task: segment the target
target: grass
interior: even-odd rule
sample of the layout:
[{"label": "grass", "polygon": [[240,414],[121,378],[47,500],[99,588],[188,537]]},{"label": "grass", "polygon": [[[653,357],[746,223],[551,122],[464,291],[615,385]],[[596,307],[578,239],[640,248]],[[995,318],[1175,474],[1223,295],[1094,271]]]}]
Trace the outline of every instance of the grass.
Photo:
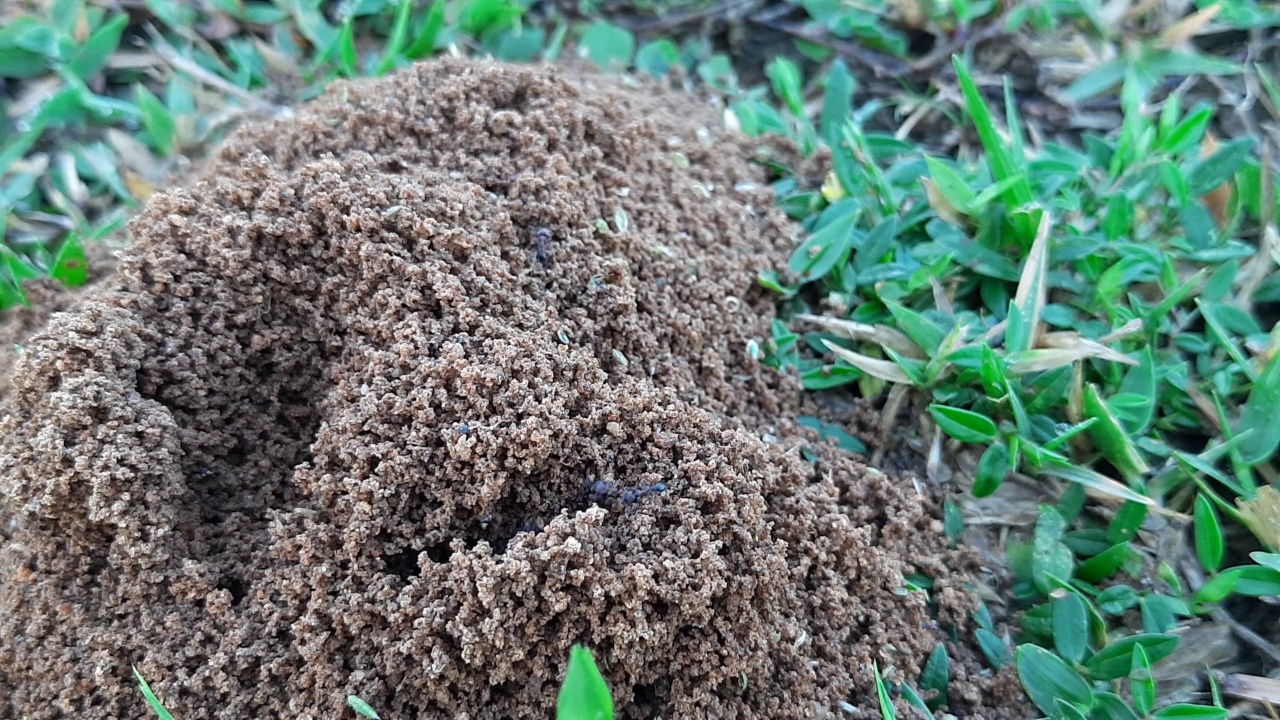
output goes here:
[{"label": "grass", "polygon": [[[0,35],[0,75],[8,82],[0,131],[0,312],[26,302],[21,283],[42,276],[77,285],[88,279],[84,245],[118,234],[123,221],[189,155],[198,155],[242,116],[284,112],[289,103],[314,96],[333,78],[378,75],[439,52],[481,53],[515,61],[551,60],[571,51],[604,67],[662,76],[679,67],[689,82],[724,94],[743,132],[788,136],[805,155],[829,154],[830,173],[818,183],[789,167],[773,166],[779,205],[807,231],[782,274],[759,277],[779,298],[781,317],[754,348],[761,362],[800,376],[809,391],[884,398],[883,432],[912,432],[927,452],[926,476],[964,489],[945,505],[945,528],[955,543],[980,530],[964,523],[1012,481],[1040,491],[1033,526],[1002,545],[1013,588],[1006,607],[976,611],[972,638],[994,671],[1012,664],[1029,698],[1047,718],[1226,718],[1217,684],[1198,705],[1167,698],[1155,680],[1161,659],[1202,651],[1179,644],[1182,631],[1196,623],[1225,624],[1274,668],[1280,654],[1246,617],[1280,594],[1280,511],[1276,459],[1280,438],[1280,273],[1280,182],[1274,160],[1280,116],[1280,81],[1261,59],[1275,48],[1259,40],[1280,29],[1280,10],[1252,0],[1200,4],[1183,16],[1160,18],[1153,4],[1067,0],[1004,4],[988,0],[801,3],[806,23],[757,22],[795,37],[796,53],[768,61],[761,86],[746,86],[733,59],[673,20],[662,23],[671,36],[639,38],[617,17],[574,18],[517,0],[470,0],[422,3],[212,0],[203,10],[168,0],[146,0],[146,11],[127,16],[106,3],[58,0],[9,12]],[[1037,88],[1079,115],[1101,108],[1115,121],[1099,131],[1022,116],[1024,90],[979,69],[974,48],[983,37],[1050,39],[1065,33],[1093,50],[1086,58],[1036,57],[1070,76],[1059,86]],[[946,647],[940,644],[917,679],[874,673],[885,718],[909,707],[930,718],[945,705],[950,669]],[[611,717],[611,702],[588,651],[574,651],[565,688],[589,699],[576,717]],[[1198,49],[1197,38],[1234,33],[1253,38],[1239,58]],[[867,448],[842,428],[808,417],[805,423],[854,453]],[[877,82],[867,68],[927,72],[933,82]],[[652,8],[704,20],[715,4],[681,2]],[[1241,88],[1249,107],[1219,105],[1203,89]],[[352,697],[353,711],[374,718],[373,708]],[[932,51],[912,50],[921,35],[934,38]],[[139,676],[148,703],[168,716]]]}]

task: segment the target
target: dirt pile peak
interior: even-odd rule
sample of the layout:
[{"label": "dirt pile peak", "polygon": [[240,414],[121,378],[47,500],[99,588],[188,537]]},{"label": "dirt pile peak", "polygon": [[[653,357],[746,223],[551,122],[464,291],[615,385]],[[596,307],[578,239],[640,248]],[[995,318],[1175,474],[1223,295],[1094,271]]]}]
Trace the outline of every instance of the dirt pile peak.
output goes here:
[{"label": "dirt pile peak", "polygon": [[0,600],[0,716],[125,718],[143,711],[129,671],[136,664],[179,718],[338,717],[347,694],[359,694],[387,717],[547,718],[571,643],[589,644],[613,687],[622,717],[813,717],[837,711],[842,700],[871,707],[871,661],[911,672],[941,638],[920,594],[895,594],[905,572],[927,570],[946,588],[935,531],[914,493],[848,460],[803,461],[788,417],[796,388],[750,358],[748,341],[767,338],[773,305],[754,278],[790,250],[792,228],[777,211],[745,141],[723,132],[714,113],[685,95],[624,89],[611,79],[461,60],[438,60],[376,82],[341,83],[294,118],[238,132],[193,186],[157,195],[131,226],[135,242],[104,289],[30,339],[12,379],[0,432],[0,513],[5,524]]}]

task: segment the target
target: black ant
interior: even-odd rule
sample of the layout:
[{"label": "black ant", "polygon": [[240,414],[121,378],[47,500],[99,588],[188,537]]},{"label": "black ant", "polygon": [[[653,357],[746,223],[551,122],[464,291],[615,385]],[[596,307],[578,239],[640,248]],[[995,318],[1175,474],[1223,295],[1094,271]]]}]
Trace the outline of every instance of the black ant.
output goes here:
[{"label": "black ant", "polygon": [[534,233],[535,255],[537,259],[541,264],[545,265],[549,262],[550,244],[553,237],[552,231],[548,228],[544,227],[538,227]]}]

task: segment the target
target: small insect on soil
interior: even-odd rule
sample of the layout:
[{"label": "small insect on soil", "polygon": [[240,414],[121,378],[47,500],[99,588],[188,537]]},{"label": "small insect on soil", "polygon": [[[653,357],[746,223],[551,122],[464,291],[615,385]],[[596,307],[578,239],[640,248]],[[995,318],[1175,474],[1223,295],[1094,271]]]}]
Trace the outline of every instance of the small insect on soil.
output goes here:
[{"label": "small insect on soil", "polygon": [[538,227],[534,234],[534,239],[535,255],[538,261],[544,265],[548,263],[550,252],[550,244],[553,237],[553,233],[549,228],[543,227]]}]

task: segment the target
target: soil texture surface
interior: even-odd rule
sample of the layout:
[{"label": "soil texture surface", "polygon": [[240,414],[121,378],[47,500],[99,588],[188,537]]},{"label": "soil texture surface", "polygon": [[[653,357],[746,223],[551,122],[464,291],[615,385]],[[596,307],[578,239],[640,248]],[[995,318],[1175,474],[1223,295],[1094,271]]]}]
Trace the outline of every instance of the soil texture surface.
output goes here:
[{"label": "soil texture surface", "polygon": [[[388,718],[550,718],[571,644],[590,646],[625,718],[778,718],[876,716],[872,662],[896,677],[916,678],[926,655],[966,618],[965,557],[948,551],[929,504],[914,488],[823,447],[816,465],[799,451],[813,442],[793,422],[800,385],[753,360],[749,342],[767,339],[774,304],[755,277],[789,256],[795,230],[776,209],[750,142],[725,130],[714,108],[693,97],[571,71],[451,59],[424,63],[380,81],[338,84],[291,119],[238,130],[189,186],[155,195],[135,221],[118,269],[67,312],[5,328],[7,342],[31,332],[6,384],[0,429],[0,718],[136,718],[148,713],[130,672],[134,664],[180,720],[349,717],[345,697],[355,693]],[[986,717],[1010,677],[984,678],[968,649],[952,645],[954,714]],[[903,591],[904,574],[931,577],[931,594]]]}]

